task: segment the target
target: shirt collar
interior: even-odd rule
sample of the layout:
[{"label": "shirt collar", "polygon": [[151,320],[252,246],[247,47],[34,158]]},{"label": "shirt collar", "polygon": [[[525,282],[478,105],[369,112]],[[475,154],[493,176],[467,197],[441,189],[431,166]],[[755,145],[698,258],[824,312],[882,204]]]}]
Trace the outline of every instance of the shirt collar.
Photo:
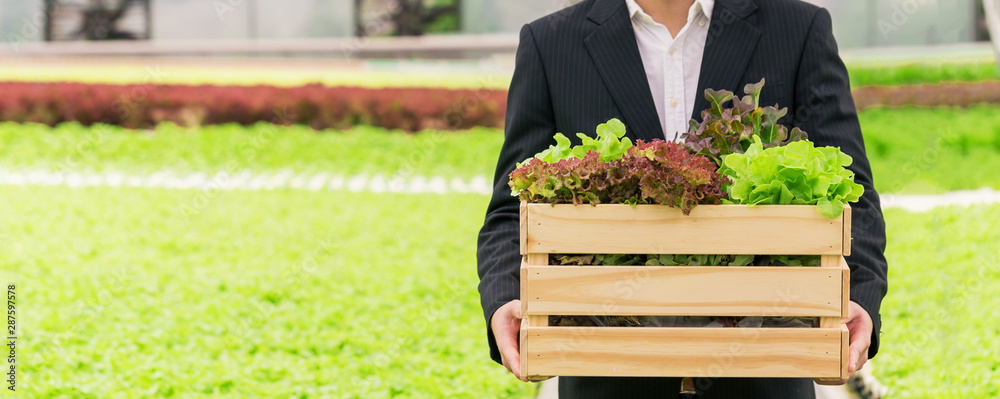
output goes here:
[{"label": "shirt collar", "polygon": [[[700,14],[705,16],[706,19],[710,21],[714,7],[715,0],[696,0],[689,10],[688,22],[694,21]],[[634,19],[638,17],[645,17],[647,15],[637,3],[635,0],[625,0],[630,18]]]},{"label": "shirt collar", "polygon": [[696,0],[696,3],[701,5],[702,12],[707,20],[711,21],[712,15],[714,8],[715,0]]}]

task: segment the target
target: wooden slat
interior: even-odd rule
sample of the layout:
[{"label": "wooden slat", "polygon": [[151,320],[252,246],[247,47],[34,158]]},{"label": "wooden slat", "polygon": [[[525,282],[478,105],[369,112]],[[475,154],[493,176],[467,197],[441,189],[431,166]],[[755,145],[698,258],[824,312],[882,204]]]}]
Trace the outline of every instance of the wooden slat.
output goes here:
[{"label": "wooden slat", "polygon": [[519,334],[519,347],[520,365],[520,369],[522,376],[531,375],[528,368],[529,364],[528,359],[529,355],[528,326],[528,319],[522,319]]},{"label": "wooden slat", "polygon": [[527,207],[527,202],[522,200],[520,204],[519,219],[519,235],[520,243],[519,247],[521,255],[527,255],[527,214],[528,216]]},{"label": "wooden slat", "polygon": [[602,266],[528,266],[522,276],[522,312],[527,315],[674,315],[697,316],[735,315],[744,316],[831,316],[839,319],[841,314],[842,270],[838,268],[794,267]]},{"label": "wooden slat", "polygon": [[831,219],[821,216],[813,206],[758,206],[752,208],[740,205],[703,205],[695,207],[690,215],[684,215],[679,209],[658,205],[640,205],[633,207],[626,205],[567,205],[527,204],[527,253],[700,254],[769,254],[798,255],[843,254],[843,216]]},{"label": "wooden slat", "polygon": [[527,285],[526,285],[528,269],[527,256],[523,257],[521,266],[519,271],[520,275],[519,281],[520,281],[519,291],[519,295],[521,308],[521,314],[523,315],[527,314],[528,302],[526,292]]},{"label": "wooden slat", "polygon": [[526,336],[528,351],[525,357],[531,375],[592,376],[765,377],[837,378],[841,375],[842,329],[804,328],[665,328],[643,327],[539,327],[528,329]]},{"label": "wooden slat", "polygon": [[845,258],[841,257],[840,260],[840,264],[842,272],[842,291],[841,296],[842,306],[842,317],[845,318],[849,317],[850,286],[850,269]]},{"label": "wooden slat", "polygon": [[849,370],[849,330],[846,324],[841,324],[841,379],[846,379],[850,377]]},{"label": "wooden slat", "polygon": [[842,255],[847,256],[851,255],[851,237],[852,221],[851,208],[849,205],[845,205],[845,208],[842,219],[843,219],[843,250]]}]

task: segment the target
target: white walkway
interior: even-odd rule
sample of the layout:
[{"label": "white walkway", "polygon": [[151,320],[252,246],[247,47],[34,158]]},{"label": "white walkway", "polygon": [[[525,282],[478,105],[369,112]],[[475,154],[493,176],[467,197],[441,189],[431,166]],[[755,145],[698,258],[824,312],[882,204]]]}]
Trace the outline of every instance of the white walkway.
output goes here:
[{"label": "white walkway", "polygon": [[436,176],[388,176],[379,174],[367,175],[344,175],[321,172],[313,174],[298,174],[287,169],[270,173],[256,173],[248,171],[205,173],[178,173],[166,170],[144,175],[130,174],[119,172],[68,172],[41,170],[14,170],[0,169],[0,185],[60,186],[69,187],[135,187],[177,189],[222,190],[260,190],[293,189],[316,191],[381,192],[414,194],[433,193],[441,194],[454,193],[471,193],[488,195],[492,192],[489,180],[482,176],[467,179]]},{"label": "white walkway", "polygon": [[[438,194],[463,193],[491,195],[491,180],[483,175],[468,179],[437,176],[390,176],[379,174],[346,175],[322,172],[309,174],[297,173],[290,170],[282,170],[270,173],[248,171],[204,173],[179,173],[166,170],[143,175],[111,171],[99,172],[79,172],[21,169],[12,170],[0,168],[0,185],[86,187],[137,187],[175,189],[221,190],[262,190],[293,189],[315,191],[334,191],[417,194],[434,193]],[[988,188],[965,190],[932,195],[896,194],[881,194],[883,209],[899,208],[915,212],[923,212],[939,207],[956,205],[963,206],[1000,203],[1000,191]]]}]

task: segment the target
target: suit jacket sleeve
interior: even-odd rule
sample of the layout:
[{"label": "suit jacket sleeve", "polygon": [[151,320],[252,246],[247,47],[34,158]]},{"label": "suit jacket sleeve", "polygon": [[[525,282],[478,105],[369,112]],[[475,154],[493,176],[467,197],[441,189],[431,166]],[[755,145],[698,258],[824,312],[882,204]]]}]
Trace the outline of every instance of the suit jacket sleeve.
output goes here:
[{"label": "suit jacket sleeve", "polygon": [[881,302],[887,291],[887,264],[884,254],[886,244],[885,227],[878,195],[875,191],[856,110],[850,90],[847,70],[840,58],[832,30],[831,16],[826,9],[820,9],[814,17],[801,58],[795,88],[795,107],[794,124],[809,134],[809,138],[819,146],[836,146],[853,158],[854,162],[849,168],[855,173],[855,181],[863,186],[865,191],[859,202],[852,205],[852,255],[846,258],[851,270],[851,300],[856,302],[868,312],[874,323],[872,342],[868,355],[872,358],[878,351],[881,322],[879,312]]},{"label": "suit jacket sleeve", "polygon": [[494,178],[494,189],[483,226],[479,234],[477,255],[478,261],[479,289],[486,322],[491,358],[499,364],[502,360],[489,324],[493,313],[505,303],[519,298],[519,271],[521,260],[519,245],[519,200],[511,195],[511,190],[508,185],[509,175],[518,163],[554,144],[555,123],[545,70],[530,26],[525,25],[520,32],[520,41],[516,55],[515,69],[508,95],[505,122],[505,140],[501,150]]}]

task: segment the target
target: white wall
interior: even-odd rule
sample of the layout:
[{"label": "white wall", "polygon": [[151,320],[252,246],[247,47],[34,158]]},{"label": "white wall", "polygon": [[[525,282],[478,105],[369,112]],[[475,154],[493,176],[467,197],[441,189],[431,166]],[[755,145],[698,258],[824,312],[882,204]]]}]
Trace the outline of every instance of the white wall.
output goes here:
[{"label": "white wall", "polygon": [[[872,46],[929,45],[972,41],[974,37],[975,0],[805,0],[830,10],[834,21],[834,30],[841,48],[852,48]],[[518,32],[522,25],[577,1],[569,0],[464,0],[463,7],[464,26],[463,31],[470,33]]]},{"label": "white wall", "polygon": [[350,36],[353,31],[353,0],[153,0],[153,39],[158,40],[183,39],[239,39],[252,37],[253,26],[249,23],[252,12],[251,2],[256,2],[256,38],[297,38]]},{"label": "white wall", "polygon": [[462,0],[462,13],[463,23],[462,32],[467,33],[517,33],[524,24],[578,2],[580,0]]},{"label": "white wall", "polygon": [[19,43],[41,41],[44,37],[44,19],[42,0],[0,0],[0,44],[7,46],[15,46]]},{"label": "white wall", "polygon": [[809,2],[828,8],[833,16],[835,34],[841,48],[850,48],[878,46],[930,45],[973,41],[975,36],[975,0],[808,0]]},{"label": "white wall", "polygon": [[[353,0],[153,0],[153,40],[188,39],[239,39],[251,37],[249,19],[249,2],[257,1],[257,38],[346,37],[353,33]],[[894,45],[928,45],[971,41],[974,37],[974,8],[977,0],[807,0],[830,9],[834,19],[834,30],[841,48]],[[463,0],[463,33],[517,33],[522,25],[579,0]],[[29,22],[33,15],[41,15],[42,0],[0,0],[0,40],[5,43],[42,40],[42,26]]]}]

